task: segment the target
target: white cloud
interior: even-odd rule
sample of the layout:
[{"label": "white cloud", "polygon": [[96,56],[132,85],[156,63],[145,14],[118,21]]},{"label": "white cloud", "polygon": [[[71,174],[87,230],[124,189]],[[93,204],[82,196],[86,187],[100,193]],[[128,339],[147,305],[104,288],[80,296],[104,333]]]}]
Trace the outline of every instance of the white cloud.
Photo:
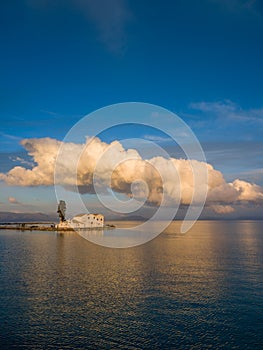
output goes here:
[{"label": "white cloud", "polygon": [[[7,173],[0,174],[0,179],[4,181],[9,185],[22,186],[52,186],[54,182],[54,172],[56,167],[56,176],[57,182],[69,190],[77,186],[81,193],[94,193],[94,184],[103,191],[107,188],[140,199],[147,198],[148,203],[160,204],[164,193],[168,199],[166,204],[171,205],[178,203],[189,205],[195,192],[197,198],[201,198],[204,192],[208,187],[207,205],[214,205],[214,210],[224,212],[217,205],[226,206],[228,212],[230,203],[246,202],[263,203],[263,190],[260,186],[237,179],[230,183],[226,182],[221,172],[214,169],[209,163],[172,158],[168,159],[159,156],[146,160],[142,159],[139,153],[134,149],[125,150],[119,141],[113,141],[110,145],[97,138],[87,138],[86,144],[66,143],[50,138],[41,139],[25,139],[21,143],[33,159],[36,165],[29,169],[19,166],[14,167]],[[194,178],[192,166],[199,175],[198,178]],[[61,154],[57,160],[57,156],[60,149]],[[206,172],[209,176],[206,183]]]},{"label": "white cloud", "polygon": [[232,206],[226,205],[211,205],[210,208],[215,212],[219,214],[228,214],[234,212],[235,210]]},{"label": "white cloud", "polygon": [[258,168],[260,169],[254,169],[249,171],[245,171],[240,174],[239,173],[239,177],[244,178],[249,181],[254,183],[263,184],[263,168]]},{"label": "white cloud", "polygon": [[198,110],[205,113],[218,117],[221,121],[223,119],[231,121],[244,122],[259,123],[257,124],[263,125],[263,108],[255,109],[250,109],[246,110],[237,104],[229,100],[223,100],[225,101],[209,102],[204,101],[195,103],[191,103],[189,107],[192,109]]},{"label": "white cloud", "polygon": [[10,160],[14,162],[19,162],[20,164],[27,165],[31,167],[35,166],[34,165],[34,163],[26,160],[18,156],[14,156],[16,157],[9,157]]},{"label": "white cloud", "polygon": [[166,142],[171,141],[171,138],[167,137],[164,137],[156,135],[150,135],[146,134],[148,135],[144,135],[144,139],[155,142]]},{"label": "white cloud", "polygon": [[0,136],[10,140],[19,141],[21,140],[21,137],[18,137],[14,135],[3,133],[1,131]]},{"label": "white cloud", "polygon": [[257,202],[258,200],[262,200],[263,202],[263,192],[261,187],[255,184],[249,183],[248,182],[237,179],[234,181],[233,182],[233,186],[239,193],[238,200],[243,201],[253,201]]}]

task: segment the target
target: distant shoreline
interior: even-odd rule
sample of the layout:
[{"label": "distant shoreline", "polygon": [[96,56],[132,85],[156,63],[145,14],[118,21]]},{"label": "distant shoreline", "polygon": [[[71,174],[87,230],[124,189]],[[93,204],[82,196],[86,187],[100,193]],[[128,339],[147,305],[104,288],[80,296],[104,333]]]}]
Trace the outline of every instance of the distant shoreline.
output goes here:
[{"label": "distant shoreline", "polygon": [[[71,227],[57,227],[57,224],[53,223],[52,223],[47,226],[46,227],[44,223],[9,223],[1,224],[0,222],[0,230],[6,230],[27,231],[43,231],[64,232],[76,232],[77,230]],[[107,224],[103,227],[82,228],[84,229],[82,230],[106,230],[115,228],[116,226]]]},{"label": "distant shoreline", "polygon": [[[60,229],[58,230],[58,229],[55,223],[37,223],[31,222],[33,223],[7,223],[1,224],[0,222],[0,230],[12,230],[27,231],[60,231]],[[71,229],[67,229],[67,231],[74,231],[74,230],[70,228]]]}]

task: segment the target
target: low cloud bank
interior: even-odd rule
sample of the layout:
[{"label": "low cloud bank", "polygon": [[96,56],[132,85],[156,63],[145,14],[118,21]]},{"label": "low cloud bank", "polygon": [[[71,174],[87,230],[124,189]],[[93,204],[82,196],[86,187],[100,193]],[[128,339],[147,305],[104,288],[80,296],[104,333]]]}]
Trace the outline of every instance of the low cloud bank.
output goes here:
[{"label": "low cloud bank", "polygon": [[[210,164],[193,160],[178,159],[172,158],[167,159],[159,156],[146,160],[141,158],[140,154],[134,149],[125,150],[120,142],[115,141],[110,144],[103,142],[98,138],[87,138],[86,144],[68,143],[49,138],[25,139],[20,142],[37,165],[30,169],[20,166],[13,167],[7,174],[0,173],[0,179],[9,185],[22,186],[49,186],[54,185],[54,173],[57,183],[68,189],[77,189],[82,193],[95,193],[99,188],[102,192],[109,188],[116,192],[122,193],[138,199],[146,199],[147,203],[154,205],[159,205],[164,195],[168,206],[177,203],[186,205],[191,204],[194,192],[195,200],[202,197],[203,191],[207,191],[206,205],[211,207],[215,212],[223,214],[230,213],[234,210],[230,204],[242,202],[263,203],[263,189],[258,185],[237,179],[230,183],[226,182],[221,172],[214,169]],[[198,176],[194,179],[193,168]]]}]

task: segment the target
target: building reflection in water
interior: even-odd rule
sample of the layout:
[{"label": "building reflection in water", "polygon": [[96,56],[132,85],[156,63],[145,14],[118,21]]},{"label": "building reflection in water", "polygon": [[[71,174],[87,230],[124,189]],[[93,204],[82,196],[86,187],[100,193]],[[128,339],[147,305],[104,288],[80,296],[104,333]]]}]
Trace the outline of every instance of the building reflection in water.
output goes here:
[{"label": "building reflection in water", "polygon": [[[237,305],[241,299],[235,297],[237,291],[246,303],[257,303],[260,295],[260,272],[263,266],[262,257],[262,240],[257,232],[259,228],[249,224],[237,223],[205,222],[199,221],[186,235],[179,234],[180,222],[173,222],[158,238],[138,247],[122,249],[111,249],[91,243],[74,232],[52,233],[24,233],[9,241],[9,250],[13,255],[5,277],[5,289],[7,294],[16,295],[16,303],[11,311],[6,311],[6,318],[14,329],[6,329],[21,343],[28,341],[35,344],[55,344],[62,347],[73,345],[82,347],[87,345],[98,348],[107,346],[116,347],[120,344],[142,347],[147,343],[153,348],[157,344],[175,344],[178,339],[185,340],[187,344],[195,344],[196,339],[203,334],[203,344],[210,344],[211,336],[215,345],[219,331],[223,340],[227,325],[225,321],[235,323],[235,317],[244,317],[242,309]],[[86,233],[91,237],[99,239],[108,233],[101,231]],[[244,333],[253,331],[247,326]]]}]

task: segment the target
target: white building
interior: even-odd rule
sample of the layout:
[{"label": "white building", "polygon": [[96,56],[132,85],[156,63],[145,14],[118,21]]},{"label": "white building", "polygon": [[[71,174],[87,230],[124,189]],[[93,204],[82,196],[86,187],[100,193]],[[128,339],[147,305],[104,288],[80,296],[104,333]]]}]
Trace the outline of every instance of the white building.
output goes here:
[{"label": "white building", "polygon": [[58,224],[58,228],[65,229],[70,228],[75,229],[96,228],[103,228],[104,226],[104,216],[101,214],[78,214],[70,220],[63,221]]}]

